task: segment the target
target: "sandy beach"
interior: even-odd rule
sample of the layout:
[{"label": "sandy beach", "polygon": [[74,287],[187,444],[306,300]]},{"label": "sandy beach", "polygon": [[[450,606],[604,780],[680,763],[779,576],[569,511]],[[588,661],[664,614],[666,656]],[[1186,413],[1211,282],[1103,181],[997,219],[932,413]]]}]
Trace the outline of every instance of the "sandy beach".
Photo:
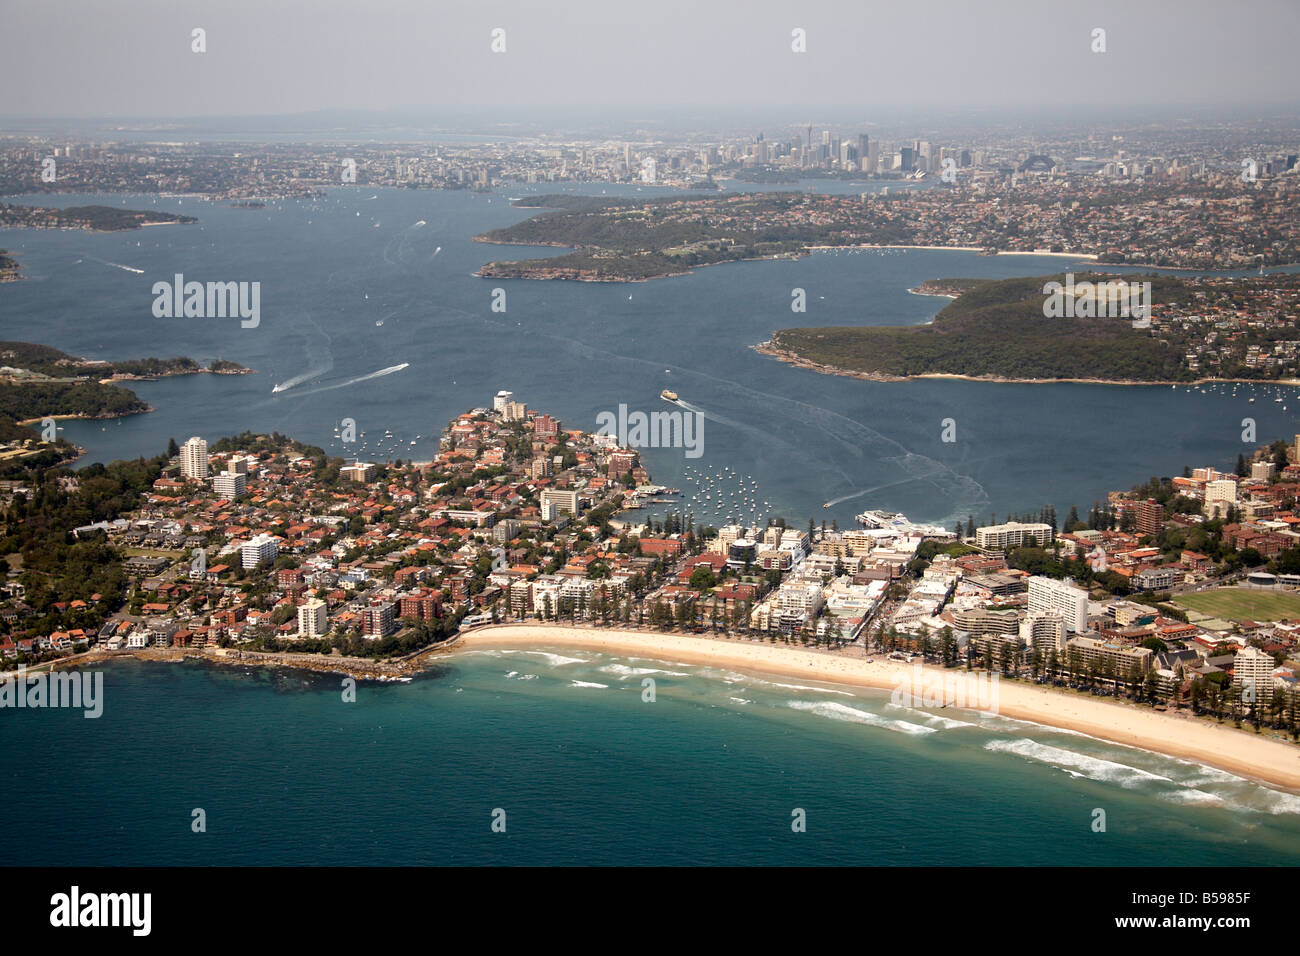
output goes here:
[{"label": "sandy beach", "polygon": [[[1144,707],[1011,681],[999,681],[995,709],[1002,716],[1079,732],[1093,737],[1204,764],[1277,787],[1300,792],[1300,746],[1211,721],[1157,712]],[[460,649],[535,647],[551,646],[585,648],[611,654],[647,657],[667,662],[717,666],[766,675],[793,677],[890,691],[911,684],[914,666],[875,655],[871,659],[841,656],[775,645],[649,632],[534,624],[492,626],[470,631],[461,638]],[[925,675],[953,675],[955,671],[925,667]]]}]

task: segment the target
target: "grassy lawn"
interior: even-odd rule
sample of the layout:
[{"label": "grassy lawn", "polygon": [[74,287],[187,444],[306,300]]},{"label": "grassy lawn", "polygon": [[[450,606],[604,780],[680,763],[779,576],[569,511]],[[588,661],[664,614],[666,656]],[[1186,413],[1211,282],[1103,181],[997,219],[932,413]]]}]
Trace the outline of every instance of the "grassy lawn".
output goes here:
[{"label": "grassy lawn", "polygon": [[128,558],[137,556],[154,557],[159,557],[174,560],[179,556],[181,552],[175,551],[164,550],[135,547],[124,547],[121,549],[124,556]]},{"label": "grassy lawn", "polygon": [[1226,588],[1203,592],[1180,595],[1173,602],[1184,607],[1227,620],[1241,620],[1272,621],[1300,617],[1300,594],[1241,588]]}]

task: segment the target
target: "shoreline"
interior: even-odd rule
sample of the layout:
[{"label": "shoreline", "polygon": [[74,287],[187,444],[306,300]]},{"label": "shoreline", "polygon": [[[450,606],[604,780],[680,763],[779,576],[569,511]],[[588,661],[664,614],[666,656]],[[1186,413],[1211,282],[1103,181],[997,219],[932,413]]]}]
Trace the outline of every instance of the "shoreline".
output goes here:
[{"label": "shoreline", "polygon": [[[376,681],[408,680],[419,674],[441,652],[456,645],[464,636],[458,634],[442,642],[432,644],[397,658],[363,658],[289,652],[248,651],[232,648],[152,647],[147,648],[110,650],[97,648],[79,654],[40,663],[26,668],[29,674],[45,669],[55,670],[94,665],[107,661],[126,658],[157,663],[178,663],[188,660],[196,660],[216,665],[294,670]],[[0,682],[16,671],[0,671]]]},{"label": "shoreline", "polygon": [[[1176,386],[1193,387],[1198,385],[1235,383],[1260,385],[1293,386],[1300,385],[1300,380],[1293,379],[1264,380],[1260,379],[1203,378],[1183,381],[1163,380],[1115,380],[1088,378],[1013,378],[997,376],[975,376],[956,373],[925,373],[910,375],[896,375],[888,373],[855,371],[818,363],[803,357],[794,352],[774,346],[771,339],[748,348],[789,365],[825,374],[883,383],[936,379],[946,379],[1001,384],[1085,384],[1119,386]],[[930,293],[920,293],[910,289],[911,294],[934,295]],[[919,325],[932,324],[932,320]]]},{"label": "shoreline", "polygon": [[104,421],[128,417],[134,415],[151,413],[156,410],[153,406],[148,405],[143,409],[107,415],[92,415],[84,413],[65,413],[25,419],[14,421],[18,425],[24,425],[38,424],[46,418],[57,420],[71,420]]},{"label": "shoreline", "polygon": [[[1007,680],[998,682],[998,715],[1079,733],[1112,743],[1206,765],[1272,787],[1300,793],[1300,748],[1281,740],[1190,716],[1164,713],[1129,704]],[[915,665],[891,661],[881,655],[871,659],[841,656],[768,644],[651,632],[536,624],[493,625],[467,632],[459,643],[462,648],[577,647],[623,656],[647,657],[670,663],[702,664],[870,689],[890,690],[910,684]],[[921,672],[928,677],[967,672],[924,665]]]},{"label": "shoreline", "polygon": [[892,249],[934,251],[958,251],[999,256],[1039,256],[1096,261],[1099,255],[1090,253],[1081,253],[1011,250],[999,250],[990,254],[986,252],[986,247],[917,245],[913,244],[887,244],[862,243],[858,244],[828,245],[812,245],[805,247],[811,251],[830,251],[844,249]]},{"label": "shoreline", "polygon": [[[418,650],[402,658],[379,660],[218,649],[166,648],[95,650],[29,667],[26,673],[89,666],[121,658],[175,664],[191,659],[218,665],[307,671],[382,682],[409,680],[433,664],[454,660],[456,650],[562,647],[585,649],[627,658],[647,658],[665,663],[725,667],[756,675],[808,680],[860,689],[887,691],[913,687],[916,664],[905,664],[878,654],[869,659],[764,643],[649,631],[530,623],[486,625]],[[1192,716],[1188,711],[1160,712],[1138,705],[1010,680],[998,681],[994,710],[997,715],[1211,767],[1272,788],[1300,794],[1300,748],[1282,739]],[[920,673],[940,686],[944,676],[986,673],[924,664]],[[951,710],[978,711],[976,706],[960,708],[950,703]],[[917,707],[918,711],[939,713],[940,708]]]}]

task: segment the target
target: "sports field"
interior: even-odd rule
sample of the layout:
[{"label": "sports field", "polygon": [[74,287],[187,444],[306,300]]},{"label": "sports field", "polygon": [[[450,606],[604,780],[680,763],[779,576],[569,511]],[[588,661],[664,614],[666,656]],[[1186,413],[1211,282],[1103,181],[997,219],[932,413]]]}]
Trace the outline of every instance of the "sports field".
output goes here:
[{"label": "sports field", "polygon": [[1241,588],[1224,588],[1210,591],[1179,595],[1173,601],[1178,605],[1226,620],[1240,620],[1273,621],[1300,617],[1300,594],[1295,593]]}]

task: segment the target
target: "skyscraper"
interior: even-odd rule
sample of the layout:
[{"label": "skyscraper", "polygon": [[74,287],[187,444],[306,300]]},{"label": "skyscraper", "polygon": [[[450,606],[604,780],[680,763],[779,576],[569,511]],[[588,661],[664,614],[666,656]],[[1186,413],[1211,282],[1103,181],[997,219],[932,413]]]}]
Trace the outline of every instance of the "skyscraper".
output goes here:
[{"label": "skyscraper", "polygon": [[208,475],[208,446],[206,440],[196,436],[186,441],[181,447],[180,456],[181,472],[184,477],[201,480],[206,479]]},{"label": "skyscraper", "polygon": [[1258,704],[1267,704],[1273,693],[1273,672],[1277,664],[1271,655],[1254,647],[1246,646],[1235,655],[1233,663],[1233,684],[1241,690],[1243,702],[1247,707]]}]

